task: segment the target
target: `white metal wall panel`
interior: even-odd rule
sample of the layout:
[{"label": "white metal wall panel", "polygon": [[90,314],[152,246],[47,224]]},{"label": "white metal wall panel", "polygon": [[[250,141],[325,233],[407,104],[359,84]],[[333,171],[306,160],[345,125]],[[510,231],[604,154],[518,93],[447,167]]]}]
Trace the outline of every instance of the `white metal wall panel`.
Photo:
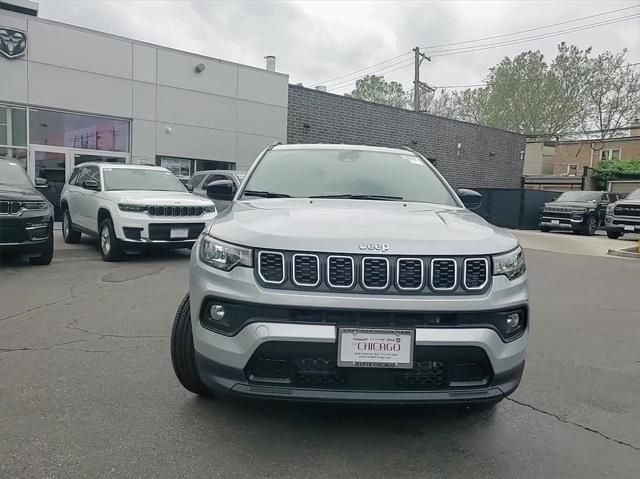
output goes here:
[{"label": "white metal wall panel", "polygon": [[[218,160],[232,162],[236,162],[236,133],[226,131],[158,122],[157,127],[157,155],[165,155],[186,158]],[[167,131],[168,126],[172,131]]]},{"label": "white metal wall panel", "polygon": [[71,28],[54,25],[36,20],[29,20],[28,42],[29,60],[42,63],[76,69],[83,71],[131,79],[132,75],[132,43],[102,35],[98,35]]},{"label": "white metal wall panel", "polygon": [[236,117],[237,99],[162,86],[158,86],[158,121],[233,131],[236,129]]},{"label": "white metal wall panel", "polygon": [[280,106],[286,108],[288,103],[288,77],[285,75],[280,75],[248,68],[238,67],[238,97],[242,99]]},{"label": "white metal wall panel", "polygon": [[[212,59],[207,59],[193,55],[162,50],[158,50],[158,83],[164,85],[208,93],[232,97],[237,97],[237,66]],[[195,66],[200,63],[204,64],[205,70],[200,73],[195,73]]]},{"label": "white metal wall panel", "polygon": [[133,84],[133,117],[141,119],[152,120],[156,120],[156,85],[152,84],[134,81]]},{"label": "white metal wall panel", "polygon": [[27,103],[28,99],[27,78],[27,61],[17,59],[11,60],[0,57],[0,100],[19,103]]},{"label": "white metal wall panel", "polygon": [[287,109],[282,107],[273,106],[265,104],[238,100],[238,121],[237,123],[239,132],[255,134],[279,138],[286,138],[287,116]]},{"label": "white metal wall panel", "polygon": [[284,138],[270,138],[268,137],[243,133],[238,133],[237,142],[237,158],[236,160],[237,168],[246,169],[250,166],[264,148],[277,141],[284,142]]},{"label": "white metal wall panel", "polygon": [[132,114],[132,81],[46,65],[38,63],[29,62],[28,75],[29,102],[33,105],[72,110],[81,112],[130,118]]},{"label": "white metal wall panel", "polygon": [[155,140],[156,136],[156,123],[153,121],[134,119],[132,122],[132,159],[135,163],[141,160],[146,160],[152,163],[155,163],[156,147]]},{"label": "white metal wall panel", "polygon": [[148,46],[133,44],[133,80],[142,81],[152,83],[156,83],[156,49]]}]

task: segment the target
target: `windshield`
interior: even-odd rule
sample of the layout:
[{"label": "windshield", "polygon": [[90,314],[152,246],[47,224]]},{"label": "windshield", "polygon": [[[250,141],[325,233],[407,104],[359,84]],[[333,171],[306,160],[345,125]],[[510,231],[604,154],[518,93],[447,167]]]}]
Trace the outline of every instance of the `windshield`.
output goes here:
[{"label": "windshield", "polygon": [[381,199],[442,204],[453,206],[459,206],[444,184],[424,162],[409,152],[403,154],[374,151],[365,151],[338,149],[277,150],[269,152],[261,161],[250,177],[243,193],[244,197],[258,196],[309,197],[333,196],[354,197],[361,199]]},{"label": "windshield", "polygon": [[104,168],[103,171],[105,187],[106,191],[129,190],[168,191],[183,192],[187,191],[180,181],[169,171],[150,169],[120,168]]},{"label": "windshield", "polygon": [[598,202],[601,197],[602,193],[601,192],[579,191],[570,191],[562,194],[557,198],[556,202]]},{"label": "windshield", "polygon": [[27,175],[24,169],[20,164],[15,162],[2,160],[0,163],[0,184],[3,184],[21,187],[30,188],[32,184]]},{"label": "windshield", "polygon": [[625,199],[630,200],[640,200],[640,189],[637,189],[635,190],[629,194],[627,196]]}]

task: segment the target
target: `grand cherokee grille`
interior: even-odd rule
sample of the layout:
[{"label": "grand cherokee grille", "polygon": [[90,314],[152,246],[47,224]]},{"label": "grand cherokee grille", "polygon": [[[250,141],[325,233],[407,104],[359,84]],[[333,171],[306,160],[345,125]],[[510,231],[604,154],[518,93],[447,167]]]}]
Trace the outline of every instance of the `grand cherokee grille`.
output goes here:
[{"label": "grand cherokee grille", "polygon": [[383,291],[389,294],[413,294],[426,295],[459,294],[481,294],[489,288],[491,280],[490,262],[488,257],[420,257],[347,255],[337,254],[269,251],[258,251],[256,259],[256,278],[264,287],[293,290],[310,289],[321,291],[337,291],[374,294]]},{"label": "grand cherokee grille", "polygon": [[618,216],[635,216],[640,217],[640,205],[617,205],[614,210],[614,214]]},{"label": "grand cherokee grille", "polygon": [[488,262],[486,258],[469,258],[464,260],[464,287],[471,290],[476,289],[482,289],[488,280]]},{"label": "grand cherokee grille", "polygon": [[166,216],[170,217],[189,216],[199,216],[203,214],[203,207],[199,206],[191,206],[169,205],[162,205],[160,206],[149,206],[149,215],[154,216]]},{"label": "grand cherokee grille", "polygon": [[15,215],[19,213],[21,209],[21,203],[18,201],[0,201],[0,214],[5,215]]}]

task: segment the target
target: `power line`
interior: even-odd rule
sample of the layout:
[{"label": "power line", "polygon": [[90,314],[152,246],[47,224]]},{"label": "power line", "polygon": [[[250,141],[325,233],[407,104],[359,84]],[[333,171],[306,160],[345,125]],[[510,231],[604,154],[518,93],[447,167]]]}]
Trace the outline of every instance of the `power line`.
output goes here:
[{"label": "power line", "polygon": [[[402,54],[384,61],[380,62],[358,70],[321,82],[316,85],[325,85],[334,81],[345,77],[350,76],[356,73],[362,72],[383,64],[413,53],[411,50]],[[391,66],[390,64],[386,66]],[[382,67],[385,68],[387,67]]]},{"label": "power line", "polygon": [[420,47],[426,50],[433,48],[441,48],[439,47],[458,45],[472,43],[504,37],[543,29],[579,21],[619,12],[640,7],[637,5],[627,7],[600,13],[588,16],[565,21],[528,29],[514,32],[470,40],[429,46]]},{"label": "power line", "polygon": [[518,44],[534,40],[543,39],[565,34],[577,32],[630,20],[640,18],[640,13],[632,15],[595,23],[549,33],[505,41],[482,45],[476,45],[467,47],[429,51],[427,53],[434,57],[446,56],[469,52],[481,51],[506,46]]},{"label": "power line", "polygon": [[[328,91],[331,91],[352,85],[356,84],[358,80],[359,80],[365,77],[359,77],[359,78],[347,80],[342,83],[334,85],[328,88]],[[373,72],[368,73],[364,76],[370,75],[375,73],[386,74],[414,65],[414,61],[412,58],[409,62],[399,66],[399,67],[391,69],[392,70]]]}]

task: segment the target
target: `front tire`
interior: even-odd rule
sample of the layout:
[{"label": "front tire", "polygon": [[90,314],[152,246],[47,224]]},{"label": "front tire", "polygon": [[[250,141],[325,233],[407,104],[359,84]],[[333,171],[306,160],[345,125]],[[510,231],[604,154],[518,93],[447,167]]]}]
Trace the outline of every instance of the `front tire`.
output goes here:
[{"label": "front tire", "polygon": [[81,238],[81,233],[73,229],[70,214],[68,208],[64,208],[62,215],[62,229],[63,239],[65,242],[70,244],[79,242]]},{"label": "front tire", "polygon": [[586,236],[594,236],[597,230],[598,224],[597,220],[595,216],[589,216],[586,222],[583,230],[583,234]]},{"label": "front tire", "polygon": [[54,248],[53,225],[50,225],[50,230],[49,237],[46,241],[40,255],[31,257],[29,259],[30,264],[35,265],[49,265],[53,259]]},{"label": "front tire", "polygon": [[114,262],[122,260],[124,256],[124,253],[119,242],[118,241],[116,236],[111,218],[106,218],[100,223],[99,232],[99,245],[103,260],[109,262]]},{"label": "front tire", "polygon": [[542,232],[546,233],[551,231],[551,228],[547,226],[540,226],[539,228],[541,232]]},{"label": "front tire", "polygon": [[607,231],[607,237],[610,239],[619,239],[622,235],[622,233],[615,231]]},{"label": "front tire", "polygon": [[202,381],[199,375],[195,359],[195,352],[192,331],[190,309],[190,297],[188,292],[182,300],[175,315],[171,338],[171,355],[174,371],[180,383],[189,391],[195,394],[206,397],[213,397],[213,393]]}]

